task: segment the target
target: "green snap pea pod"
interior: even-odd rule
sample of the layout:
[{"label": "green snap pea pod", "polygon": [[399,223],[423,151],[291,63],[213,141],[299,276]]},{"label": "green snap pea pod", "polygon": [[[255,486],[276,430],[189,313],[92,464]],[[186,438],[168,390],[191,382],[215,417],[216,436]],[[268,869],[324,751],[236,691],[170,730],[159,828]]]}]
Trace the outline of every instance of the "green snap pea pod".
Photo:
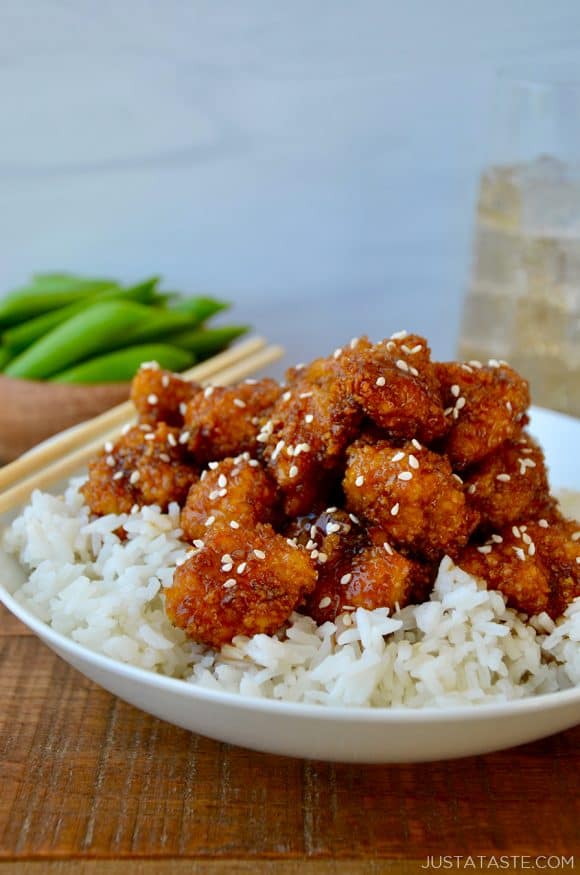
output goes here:
[{"label": "green snap pea pod", "polygon": [[182,332],[171,337],[171,343],[184,348],[195,354],[196,359],[200,361],[213,355],[225,348],[237,338],[248,332],[250,326],[225,326],[209,329],[201,329]]},{"label": "green snap pea pod", "polygon": [[158,308],[149,308],[147,317],[135,326],[126,339],[127,344],[143,343],[147,341],[160,339],[190,328],[192,321],[189,314],[176,312]]},{"label": "green snap pea pod", "polygon": [[96,293],[86,300],[44,314],[7,330],[2,335],[2,341],[14,355],[22,351],[57,326],[78,313],[82,312],[90,305],[94,303],[112,299],[131,300],[148,305],[156,297],[155,289],[160,278],[153,277],[143,282],[125,289],[113,286]]},{"label": "green snap pea pod", "polygon": [[2,371],[11,358],[11,354],[9,350],[4,346],[0,346],[0,371]]},{"label": "green snap pea pod", "polygon": [[110,280],[83,280],[76,278],[62,278],[58,281],[54,280],[37,282],[16,290],[10,293],[0,301],[0,328],[8,327],[50,311],[85,299],[99,291],[114,287],[119,289],[118,284]]},{"label": "green snap pea pod", "polygon": [[51,378],[52,382],[86,384],[122,382],[131,380],[141,364],[147,361],[157,361],[161,367],[174,371],[181,371],[193,364],[195,358],[189,353],[182,349],[166,344],[145,344],[108,353],[86,361],[56,375]]},{"label": "green snap pea pod", "polygon": [[96,304],[73,316],[41,338],[12,361],[6,368],[6,373],[11,376],[32,379],[44,379],[98,353],[102,353],[124,345],[133,327],[149,317],[150,308],[133,302],[111,301]]},{"label": "green snap pea pod", "polygon": [[228,302],[221,301],[210,297],[198,296],[196,297],[191,297],[180,300],[171,306],[171,309],[177,312],[188,313],[192,316],[191,329],[204,322],[212,316],[231,307]]}]

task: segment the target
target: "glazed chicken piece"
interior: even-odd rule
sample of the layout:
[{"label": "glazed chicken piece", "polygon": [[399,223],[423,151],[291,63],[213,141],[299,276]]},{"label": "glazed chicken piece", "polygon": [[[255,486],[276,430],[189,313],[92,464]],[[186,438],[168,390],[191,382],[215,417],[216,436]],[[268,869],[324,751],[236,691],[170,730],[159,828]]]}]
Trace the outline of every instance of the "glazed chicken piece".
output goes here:
[{"label": "glazed chicken piece", "polygon": [[283,494],[285,513],[290,517],[306,513],[324,497],[331,478],[341,464],[346,447],[354,436],[362,415],[352,395],[351,386],[338,359],[332,357],[313,361],[308,367],[290,369],[287,374],[288,385],[271,412],[258,437],[258,442],[263,445],[263,455]]},{"label": "glazed chicken piece", "polygon": [[103,452],[89,464],[89,480],[80,488],[92,512],[98,515],[113,513],[128,513],[134,505],[146,505],[155,504],[164,509],[172,502],[183,503],[191,485],[199,474],[188,458],[183,446],[179,444],[179,430],[168,426],[164,423],[158,423],[155,429],[148,425],[133,426],[113,444],[106,444]]},{"label": "glazed chicken piece", "polygon": [[478,362],[460,363],[437,363],[436,370],[441,386],[446,415],[451,427],[444,444],[444,448],[455,470],[461,471],[478,462],[499,447],[507,440],[515,438],[527,421],[526,412],[530,402],[528,383],[506,364],[494,362],[482,367]]},{"label": "glazed chicken piece", "polygon": [[409,438],[416,437],[423,442],[430,443],[439,438],[448,430],[449,424],[444,415],[439,384],[426,340],[419,336],[401,332],[373,346],[366,337],[359,339],[350,361],[354,395],[366,415],[382,429],[388,431],[391,438]]},{"label": "glazed chicken piece", "polygon": [[507,441],[474,468],[469,470],[465,483],[468,504],[476,509],[481,515],[481,528],[488,530],[495,530],[523,519],[534,519],[552,514],[555,504],[549,493],[549,488],[543,452],[531,437],[524,432],[519,438]]},{"label": "glazed chicken piece", "polygon": [[290,533],[295,532],[297,541],[308,550],[318,569],[318,579],[315,589],[307,597],[302,611],[312,617],[318,624],[335,619],[338,614],[361,607],[370,610],[379,607],[386,607],[392,610],[398,605],[402,607],[413,597],[416,585],[424,588],[428,578],[434,579],[430,569],[396,552],[388,542],[384,532],[376,527],[367,530],[354,515],[329,507],[313,522],[305,521],[290,527]]},{"label": "glazed chicken piece", "polygon": [[279,396],[282,389],[276,381],[269,379],[258,381],[248,381],[232,388],[210,386],[195,393],[186,408],[184,419],[189,449],[200,464],[240,454],[247,451],[254,455],[257,447],[256,437],[267,413]]},{"label": "glazed chicken piece", "polygon": [[215,524],[207,530],[203,545],[183,564],[176,569],[172,585],[165,591],[166,611],[170,620],[194,640],[218,648],[231,640],[237,635],[273,634],[280,628],[304,597],[316,585],[316,572],[307,554],[303,549],[291,545],[268,525],[258,524],[255,529],[245,531]]},{"label": "glazed chicken piece", "polygon": [[467,572],[485,581],[488,587],[502,592],[510,606],[530,615],[546,612],[553,618],[558,617],[565,609],[568,603],[580,594],[580,524],[572,521],[547,522],[546,518],[504,528],[493,534],[485,544],[478,546],[468,545],[457,559],[457,564]]},{"label": "glazed chicken piece", "polygon": [[479,514],[467,506],[461,481],[452,471],[448,459],[427,449],[415,439],[398,447],[383,441],[372,444],[363,441],[352,444],[347,453],[348,462],[343,484],[348,509],[380,527],[394,547],[431,561],[440,560],[445,553],[454,556],[464,546],[479,520]]},{"label": "glazed chicken piece", "polygon": [[185,538],[192,541],[204,538],[209,524],[227,524],[234,528],[238,527],[244,530],[252,528],[259,522],[273,522],[276,516],[277,494],[276,484],[258,461],[246,454],[212,463],[207,471],[202,472],[201,478],[191,486],[181,516],[181,525]]},{"label": "glazed chicken piece", "polygon": [[179,427],[183,426],[183,416],[186,404],[200,388],[197,384],[189,382],[178,375],[166,370],[161,369],[156,363],[149,363],[140,367],[132,382],[131,389],[131,398],[137,410],[140,423],[148,424],[154,426],[157,422],[162,421],[171,426]]}]

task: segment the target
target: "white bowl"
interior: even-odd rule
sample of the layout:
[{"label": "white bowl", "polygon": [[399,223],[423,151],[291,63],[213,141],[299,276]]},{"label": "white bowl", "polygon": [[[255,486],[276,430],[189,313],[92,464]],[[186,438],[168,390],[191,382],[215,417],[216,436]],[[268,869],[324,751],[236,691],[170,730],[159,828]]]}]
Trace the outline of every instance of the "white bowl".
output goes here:
[{"label": "white bowl", "polygon": [[[580,688],[506,703],[436,709],[372,709],[316,706],[265,700],[198,688],[190,684],[126,665],[91,651],[54,631],[14,600],[10,594],[24,581],[24,572],[12,558],[0,552],[4,570],[4,586],[0,586],[0,600],[49,647],[83,674],[126,701],[166,721],[207,736],[253,749],[278,754],[334,761],[375,763],[427,761],[480,754],[532,741],[571,727],[580,721]],[[580,471],[576,452],[580,444],[580,421],[537,408],[533,410],[531,430],[545,448],[554,489],[580,489]]]}]

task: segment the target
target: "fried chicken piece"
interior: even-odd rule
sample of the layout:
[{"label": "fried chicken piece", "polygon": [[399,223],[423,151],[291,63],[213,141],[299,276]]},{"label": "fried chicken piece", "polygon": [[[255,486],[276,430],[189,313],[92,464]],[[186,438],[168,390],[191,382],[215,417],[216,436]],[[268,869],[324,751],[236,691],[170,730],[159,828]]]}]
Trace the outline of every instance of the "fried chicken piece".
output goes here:
[{"label": "fried chicken piece", "polygon": [[362,607],[371,610],[378,607],[394,608],[397,603],[402,608],[419,589],[424,592],[428,581],[432,584],[435,576],[432,569],[397,553],[388,542],[385,533],[375,526],[367,530],[353,514],[330,507],[316,518],[310,515],[292,523],[287,533],[294,536],[298,543],[307,549],[318,570],[318,581],[314,590],[307,598],[302,611],[313,618],[319,624],[332,619],[344,611]]},{"label": "fried chicken piece", "polygon": [[480,461],[506,441],[515,438],[527,422],[526,411],[530,403],[529,384],[508,365],[494,362],[482,367],[478,362],[462,363],[437,363],[436,370],[440,382],[446,414],[452,427],[443,445],[454,468],[460,471]]},{"label": "fried chicken piece", "polygon": [[191,541],[205,538],[208,520],[212,520],[219,524],[227,524],[239,527],[243,530],[254,527],[258,522],[272,522],[276,515],[277,493],[276,484],[258,461],[250,458],[249,453],[240,456],[210,463],[210,468],[202,473],[201,478],[191,486],[181,516],[181,525],[185,538]]},{"label": "fried chicken piece", "polygon": [[469,471],[465,481],[468,504],[476,509],[481,515],[481,527],[487,530],[495,530],[523,519],[534,519],[552,514],[555,503],[550,494],[543,452],[536,442],[525,431],[520,437],[507,441],[475,467]]},{"label": "fried chicken piece", "polygon": [[113,444],[106,444],[103,452],[89,464],[89,480],[80,488],[92,512],[98,515],[129,512],[133,505],[146,505],[155,504],[164,509],[172,502],[183,503],[190,486],[197,478],[197,471],[188,458],[183,446],[179,444],[179,430],[160,422],[155,429],[147,425],[133,426]]},{"label": "fried chicken piece", "polygon": [[366,337],[359,339],[350,361],[355,398],[367,416],[382,429],[388,431],[393,438],[417,438],[426,443],[430,443],[444,435],[449,426],[444,414],[439,384],[426,340],[422,336],[400,333],[373,346]]},{"label": "fried chicken piece", "polygon": [[263,454],[283,494],[285,514],[292,517],[308,512],[327,492],[331,477],[341,466],[346,447],[353,438],[363,415],[352,395],[351,385],[339,360],[333,357],[314,361],[305,368],[289,370],[287,374],[288,388],[279,398],[257,439],[264,447]]},{"label": "fried chicken piece", "polygon": [[545,518],[501,529],[499,533],[494,533],[485,544],[478,546],[468,545],[458,558],[456,563],[467,572],[484,580],[489,588],[501,591],[510,606],[530,615],[546,612],[553,618],[558,617],[572,600],[580,595],[580,524],[570,521],[549,523]]},{"label": "fried chicken piece", "polygon": [[197,384],[187,381],[177,374],[160,368],[154,362],[141,367],[133,379],[131,387],[131,398],[137,410],[140,423],[154,425],[161,420],[171,426],[179,427],[183,426],[183,416],[186,404],[200,388]]},{"label": "fried chicken piece", "polygon": [[185,631],[193,640],[218,648],[238,635],[272,634],[280,628],[303,598],[316,585],[316,573],[305,550],[289,545],[284,537],[275,533],[271,526],[258,524],[255,529],[244,531],[214,524],[206,533],[204,545],[182,565],[176,569],[172,586],[165,591],[166,611],[172,623]]},{"label": "fried chicken piece", "polygon": [[348,509],[378,525],[397,548],[431,561],[437,561],[446,553],[453,556],[464,546],[479,520],[479,514],[467,506],[461,483],[451,469],[448,459],[429,450],[415,440],[396,448],[385,441],[374,444],[355,442],[347,452],[348,462],[343,484]]},{"label": "fried chicken piece", "polygon": [[256,437],[267,413],[281,393],[280,385],[270,378],[258,381],[248,381],[233,387],[209,387],[199,390],[188,403],[184,418],[189,449],[200,464],[240,454],[247,451],[254,455],[257,447]]}]

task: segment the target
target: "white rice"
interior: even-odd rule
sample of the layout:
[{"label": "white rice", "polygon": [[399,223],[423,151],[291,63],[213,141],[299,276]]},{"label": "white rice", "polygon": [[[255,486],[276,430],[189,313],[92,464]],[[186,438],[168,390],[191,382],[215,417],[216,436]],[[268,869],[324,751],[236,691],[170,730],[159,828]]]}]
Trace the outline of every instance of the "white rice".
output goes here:
[{"label": "white rice", "polygon": [[[389,615],[388,609],[357,610],[318,627],[312,619],[294,613],[286,629],[274,636],[239,637],[219,652],[192,643],[168,621],[163,608],[163,588],[170,585],[176,564],[185,557],[187,547],[179,539],[179,508],[174,504],[165,515],[155,507],[145,507],[135,514],[112,515],[92,520],[75,480],[62,498],[36,491],[30,504],[4,534],[4,549],[17,557],[30,576],[14,597],[53,628],[89,648],[126,663],[187,680],[202,687],[288,701],[351,706],[440,706],[510,700],[580,685],[580,599],[576,599],[556,625],[546,614],[529,620],[506,606],[502,594],[487,589],[444,558],[430,601]],[[577,513],[580,496],[566,498],[566,512]],[[123,526],[129,534],[124,542],[114,533]]]}]

